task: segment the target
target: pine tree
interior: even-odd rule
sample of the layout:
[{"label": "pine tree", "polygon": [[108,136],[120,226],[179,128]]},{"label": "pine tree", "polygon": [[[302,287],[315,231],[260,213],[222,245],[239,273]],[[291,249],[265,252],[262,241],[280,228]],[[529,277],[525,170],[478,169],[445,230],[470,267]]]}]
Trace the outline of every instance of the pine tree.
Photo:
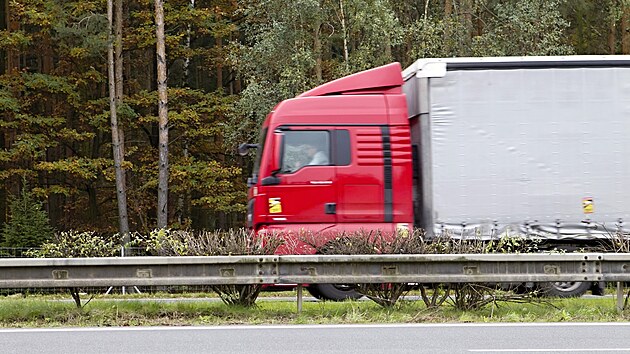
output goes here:
[{"label": "pine tree", "polygon": [[37,247],[53,237],[53,230],[50,224],[48,216],[42,208],[42,202],[38,201],[28,187],[24,182],[20,195],[16,197],[12,196],[9,203],[10,219],[4,226],[2,235],[4,240],[3,244],[5,247],[24,248],[28,248]]}]

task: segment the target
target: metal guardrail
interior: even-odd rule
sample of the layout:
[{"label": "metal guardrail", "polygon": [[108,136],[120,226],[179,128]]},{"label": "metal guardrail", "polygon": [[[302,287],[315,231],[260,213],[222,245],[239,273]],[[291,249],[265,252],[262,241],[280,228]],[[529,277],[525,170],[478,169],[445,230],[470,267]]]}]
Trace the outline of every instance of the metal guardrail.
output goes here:
[{"label": "metal guardrail", "polygon": [[630,281],[630,254],[588,253],[569,253],[565,254],[497,254],[409,255],[323,255],[172,257],[144,257],[16,259],[12,258],[0,259],[0,288],[38,288],[104,286],[154,286],[187,285],[254,284],[309,283],[398,283],[531,282],[580,281]]},{"label": "metal guardrail", "polygon": [[322,255],[171,257],[56,258],[38,259],[12,258],[0,259],[0,288],[51,288],[133,286],[222,285],[253,284],[298,284],[297,300],[298,312],[302,309],[302,284],[325,283],[497,283],[575,281],[617,281],[617,310],[623,310],[623,291],[622,282],[630,281],[630,253],[617,254],[605,253],[587,253],[543,254],[492,254],[406,255]]}]

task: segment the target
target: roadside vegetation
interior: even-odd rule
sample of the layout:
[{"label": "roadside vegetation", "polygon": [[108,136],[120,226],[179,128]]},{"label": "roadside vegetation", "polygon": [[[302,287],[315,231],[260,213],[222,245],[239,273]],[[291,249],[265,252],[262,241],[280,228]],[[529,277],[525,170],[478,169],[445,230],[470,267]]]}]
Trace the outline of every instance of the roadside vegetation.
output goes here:
[{"label": "roadside vegetation", "polygon": [[543,303],[518,303],[490,304],[474,310],[460,310],[452,306],[429,308],[421,301],[400,300],[395,306],[385,308],[371,301],[325,302],[305,302],[301,313],[297,313],[295,301],[258,301],[254,307],[228,306],[218,301],[162,301],[148,299],[140,301],[133,297],[110,297],[100,295],[82,308],[76,308],[70,301],[60,301],[47,297],[33,296],[21,297],[7,297],[0,299],[0,327],[20,327],[143,326],[277,324],[345,324],[370,323],[448,323],[487,322],[600,322],[630,321],[630,312],[616,313],[613,298],[590,298],[553,300]]},{"label": "roadside vegetation", "polygon": [[[375,231],[359,231],[351,233],[321,234],[303,233],[293,234],[268,234],[257,236],[245,229],[209,232],[194,232],[162,229],[151,232],[147,235],[133,234],[126,247],[135,246],[135,252],[142,255],[169,256],[267,255],[274,254],[279,247],[284,247],[284,253],[296,254],[309,253],[295,248],[310,248],[320,254],[479,254],[498,253],[511,254],[539,252],[539,241],[522,237],[504,237],[491,241],[472,239],[462,240],[444,236],[428,241],[421,230],[416,230],[387,234]],[[490,307],[495,308],[510,303],[548,305],[544,287],[524,288],[520,284],[499,286],[479,283],[460,283],[456,284],[425,284],[419,288],[419,296],[426,308],[438,309],[447,304],[458,310],[473,311]],[[123,245],[121,237],[99,237],[93,233],[63,232],[57,234],[40,248],[25,253],[29,257],[96,257],[115,256]],[[364,296],[385,308],[395,308],[400,300],[411,291],[407,284],[352,284],[353,298]],[[227,305],[238,307],[254,307],[262,289],[262,284],[248,285],[209,285],[205,291],[213,292]],[[610,241],[616,248],[608,247],[609,251],[618,252],[628,249],[626,237],[617,236]],[[87,304],[81,301],[81,295],[86,289],[68,289],[78,309]],[[191,291],[180,287],[179,292]]]},{"label": "roadside vegetation", "polygon": [[[41,248],[26,252],[26,256],[42,258],[107,257],[115,256],[122,247],[135,247],[137,253],[142,255],[165,256],[208,256],[231,255],[272,255],[282,242],[280,238],[263,236],[257,237],[250,231],[244,229],[209,232],[204,231],[200,232],[176,231],[162,229],[153,231],[147,235],[133,234],[132,241],[124,245],[121,237],[114,236],[110,238],[99,237],[90,232],[63,232],[55,235],[53,240],[43,244]],[[261,283],[251,285],[213,285],[208,288],[218,295],[223,302],[228,305],[253,306],[262,288]],[[72,288],[68,290],[75,302],[76,307],[80,308],[84,305],[81,300],[81,288]]]}]

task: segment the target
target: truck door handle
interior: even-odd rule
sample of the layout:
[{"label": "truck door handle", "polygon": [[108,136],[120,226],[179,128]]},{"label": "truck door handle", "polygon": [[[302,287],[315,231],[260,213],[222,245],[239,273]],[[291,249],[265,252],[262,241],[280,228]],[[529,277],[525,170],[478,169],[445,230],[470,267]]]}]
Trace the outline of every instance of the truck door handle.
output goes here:
[{"label": "truck door handle", "polygon": [[310,184],[317,185],[329,185],[333,183],[332,181],[310,181]]}]

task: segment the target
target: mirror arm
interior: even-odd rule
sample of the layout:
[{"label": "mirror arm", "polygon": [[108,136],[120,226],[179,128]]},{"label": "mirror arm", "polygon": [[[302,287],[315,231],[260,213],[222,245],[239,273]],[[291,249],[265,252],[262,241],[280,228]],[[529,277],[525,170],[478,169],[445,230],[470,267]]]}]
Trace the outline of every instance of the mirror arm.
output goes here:
[{"label": "mirror arm", "polygon": [[248,154],[249,149],[257,149],[259,148],[259,144],[254,144],[244,143],[238,146],[237,153],[238,151],[239,155],[244,156]]}]

